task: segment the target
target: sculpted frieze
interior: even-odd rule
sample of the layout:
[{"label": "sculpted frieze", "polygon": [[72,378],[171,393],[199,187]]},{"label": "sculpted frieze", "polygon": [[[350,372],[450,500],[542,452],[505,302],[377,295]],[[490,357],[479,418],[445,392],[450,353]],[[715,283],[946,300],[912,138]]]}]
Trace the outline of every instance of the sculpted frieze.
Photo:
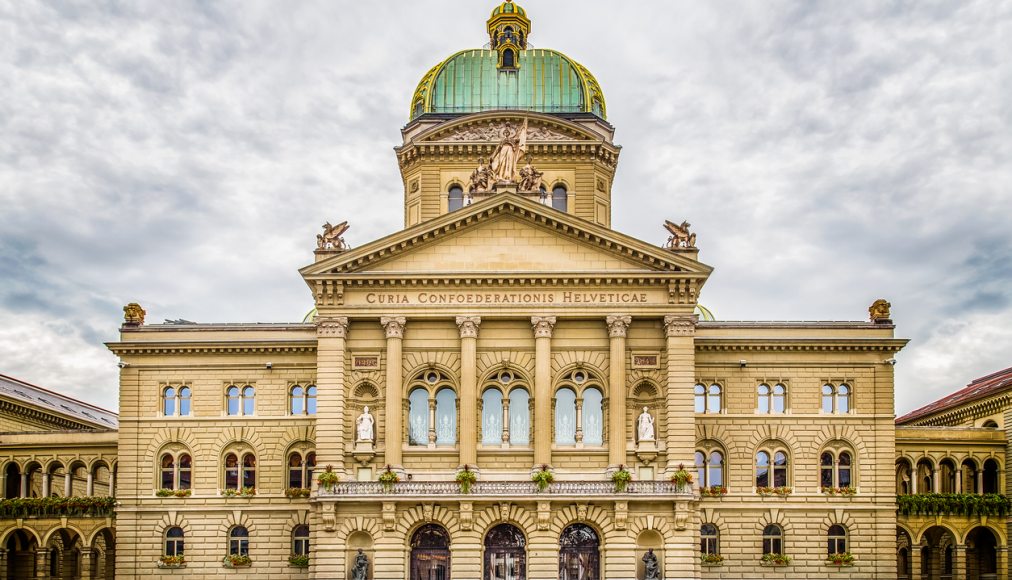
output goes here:
[{"label": "sculpted frieze", "polygon": [[[510,121],[490,121],[488,122],[454,128],[435,137],[433,140],[457,142],[461,141],[480,142],[498,142],[501,138]],[[531,141],[571,141],[580,139],[580,137],[534,122],[528,125],[527,132],[527,139]]]}]

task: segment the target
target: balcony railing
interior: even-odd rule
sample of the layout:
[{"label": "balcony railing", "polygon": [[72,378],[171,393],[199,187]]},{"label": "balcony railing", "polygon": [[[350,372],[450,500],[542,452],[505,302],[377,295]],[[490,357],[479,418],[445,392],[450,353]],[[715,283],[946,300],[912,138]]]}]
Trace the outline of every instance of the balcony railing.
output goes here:
[{"label": "balcony railing", "polygon": [[531,481],[487,481],[473,483],[469,494],[463,494],[457,482],[400,482],[387,486],[379,482],[345,482],[336,484],[331,490],[319,489],[318,497],[327,498],[374,496],[473,496],[488,498],[527,496],[549,497],[620,496],[649,496],[653,498],[678,496],[683,498],[694,496],[695,490],[691,484],[680,485],[667,481],[630,481],[623,492],[616,492],[614,483],[606,481],[571,481],[551,483],[545,491],[538,491],[537,485]]},{"label": "balcony railing", "polygon": [[897,496],[897,513],[901,516],[964,516],[968,517],[983,516],[992,516],[1005,517],[1010,513],[1012,505],[1008,497],[998,494],[956,494],[926,493],[924,494],[902,495]]},{"label": "balcony railing", "polygon": [[45,517],[106,517],[114,515],[116,499],[109,497],[49,497],[47,498],[17,498],[0,500],[0,518]]}]

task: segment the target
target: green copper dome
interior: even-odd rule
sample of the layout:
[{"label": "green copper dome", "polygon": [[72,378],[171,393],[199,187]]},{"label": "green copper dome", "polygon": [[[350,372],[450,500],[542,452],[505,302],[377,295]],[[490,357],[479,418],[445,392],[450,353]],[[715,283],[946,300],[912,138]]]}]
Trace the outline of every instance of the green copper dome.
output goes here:
[{"label": "green copper dome", "polygon": [[531,31],[531,22],[524,9],[510,0],[496,6],[486,24],[490,42],[485,49],[474,49],[458,52],[429,70],[419,83],[411,102],[411,120],[428,113],[445,114],[467,114],[499,109],[552,113],[593,113],[602,119],[606,118],[605,98],[598,82],[587,69],[558,51],[531,48],[527,40]]}]

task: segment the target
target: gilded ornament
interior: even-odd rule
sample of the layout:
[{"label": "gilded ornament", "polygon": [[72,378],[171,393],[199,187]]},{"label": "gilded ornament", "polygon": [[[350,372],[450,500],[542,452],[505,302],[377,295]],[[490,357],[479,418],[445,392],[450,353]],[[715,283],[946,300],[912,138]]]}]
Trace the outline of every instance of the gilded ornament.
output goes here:
[{"label": "gilded ornament", "polygon": [[130,303],[123,308],[124,314],[124,326],[140,326],[144,324],[146,312],[138,303]]},{"label": "gilded ornament", "polygon": [[888,321],[891,319],[890,309],[892,305],[887,301],[883,299],[877,299],[869,308],[869,314],[871,322]]}]

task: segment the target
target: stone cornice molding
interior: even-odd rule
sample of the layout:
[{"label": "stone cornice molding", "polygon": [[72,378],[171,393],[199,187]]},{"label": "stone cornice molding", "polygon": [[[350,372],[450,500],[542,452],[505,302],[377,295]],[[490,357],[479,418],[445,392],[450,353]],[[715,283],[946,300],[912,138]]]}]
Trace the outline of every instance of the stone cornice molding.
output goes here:
[{"label": "stone cornice molding", "polygon": [[477,338],[481,321],[481,317],[475,316],[468,317],[466,316],[459,316],[455,319],[460,332],[460,338]]},{"label": "stone cornice molding", "polygon": [[294,341],[290,342],[268,341],[244,341],[242,342],[220,342],[216,343],[200,342],[189,343],[185,342],[132,342],[106,343],[107,347],[115,354],[120,356],[125,355],[196,354],[235,354],[258,353],[311,353],[316,351],[316,341]]},{"label": "stone cornice molding", "polygon": [[0,411],[4,411],[17,416],[23,417],[31,421],[57,426],[66,429],[74,430],[91,431],[95,430],[95,426],[67,419],[52,413],[36,409],[4,399],[0,399]]},{"label": "stone cornice molding", "polygon": [[1012,392],[1006,392],[999,395],[966,403],[954,408],[940,410],[933,414],[917,418],[900,424],[907,426],[951,426],[967,419],[974,419],[992,415],[1001,411],[1012,404]]},{"label": "stone cornice molding", "polygon": [[553,334],[555,324],[557,320],[555,316],[544,316],[540,317],[536,316],[531,318],[531,323],[535,338],[551,338]]},{"label": "stone cornice molding", "polygon": [[836,351],[897,353],[908,341],[904,339],[827,339],[823,338],[803,339],[792,338],[788,339],[765,338],[761,339],[715,338],[702,338],[696,337],[695,342],[696,351]]},{"label": "stone cornice molding", "polygon": [[385,330],[385,335],[387,339],[394,338],[403,338],[405,325],[406,325],[406,318],[393,316],[394,317],[381,317],[380,322]]},{"label": "stone cornice molding", "polygon": [[348,321],[348,317],[316,317],[317,333],[319,337],[347,338]]},{"label": "stone cornice molding", "polygon": [[626,337],[628,328],[632,321],[632,317],[628,315],[610,315],[606,317],[606,321],[609,331],[609,337],[613,338],[620,337]]},{"label": "stone cornice molding", "polygon": [[665,337],[675,337],[694,336],[697,319],[694,315],[690,317],[669,315],[664,318]]}]

